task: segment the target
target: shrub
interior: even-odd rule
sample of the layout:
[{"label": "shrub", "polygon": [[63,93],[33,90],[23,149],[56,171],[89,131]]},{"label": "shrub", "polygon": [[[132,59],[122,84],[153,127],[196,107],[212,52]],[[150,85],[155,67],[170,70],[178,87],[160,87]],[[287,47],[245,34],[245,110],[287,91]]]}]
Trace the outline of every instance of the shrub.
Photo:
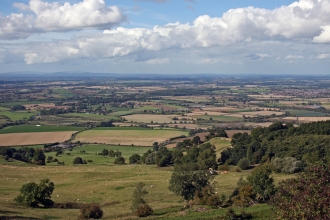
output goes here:
[{"label": "shrub", "polygon": [[85,219],[98,219],[102,218],[103,214],[103,211],[98,204],[89,204],[84,206],[80,209],[81,213],[80,218]]},{"label": "shrub", "polygon": [[241,159],[240,159],[237,165],[237,166],[243,170],[249,169],[250,165],[249,160],[247,158],[243,158]]},{"label": "shrub", "polygon": [[280,158],[275,158],[272,162],[273,169],[275,172],[279,172],[288,173],[290,174],[298,172],[302,170],[302,162],[292,157],[286,157],[282,159]]},{"label": "shrub", "polygon": [[133,154],[129,159],[129,163],[132,164],[136,164],[139,160],[140,162],[141,156],[139,154]]},{"label": "shrub", "polygon": [[330,219],[330,170],[330,165],[326,164],[319,164],[307,168],[305,173],[300,174],[297,178],[285,180],[281,182],[275,195],[273,196],[271,201],[274,207],[274,209],[279,219]]},{"label": "shrub", "polygon": [[114,164],[125,164],[125,158],[121,156],[120,156],[116,158],[114,162]]},{"label": "shrub", "polygon": [[136,215],[140,217],[146,217],[152,214],[153,212],[152,208],[149,205],[145,204],[144,205],[140,205],[136,211]]},{"label": "shrub", "polygon": [[218,208],[220,205],[221,207],[222,201],[219,197],[218,195],[211,195],[207,198],[206,205],[213,207],[211,208]]}]

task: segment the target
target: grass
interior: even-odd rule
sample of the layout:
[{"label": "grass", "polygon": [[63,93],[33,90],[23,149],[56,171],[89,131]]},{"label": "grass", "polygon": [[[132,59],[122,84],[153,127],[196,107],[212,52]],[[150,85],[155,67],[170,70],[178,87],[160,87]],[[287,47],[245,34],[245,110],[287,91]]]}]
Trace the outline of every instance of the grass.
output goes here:
[{"label": "grass", "polygon": [[0,134],[18,133],[35,132],[47,132],[66,131],[79,131],[85,129],[81,127],[59,126],[42,126],[24,125],[17,125],[19,126],[14,126],[6,127],[0,130]]},{"label": "grass", "polygon": [[211,140],[207,142],[210,143],[214,145],[215,145],[216,149],[216,154],[218,158],[216,159],[220,158],[221,154],[221,152],[227,148],[231,147],[231,140],[227,138],[214,138],[212,139]]},{"label": "grass", "polygon": [[93,129],[91,130],[152,130],[151,128],[137,127],[97,127]]},{"label": "grass", "polygon": [[[125,165],[101,164],[71,165],[73,159],[82,148],[91,153],[97,152],[107,146],[93,145],[89,145],[81,148],[74,149],[72,157],[64,155],[58,158],[69,157],[71,162],[63,166],[53,166],[48,163],[45,167],[30,165],[26,166],[6,165],[0,165],[0,191],[1,195],[0,200],[1,214],[7,216],[19,215],[28,218],[38,218],[45,219],[44,216],[48,216],[59,219],[76,219],[79,214],[79,210],[75,209],[34,209],[23,207],[19,207],[12,201],[18,194],[21,186],[29,181],[39,182],[40,179],[48,178],[55,183],[55,189],[52,198],[55,202],[75,202],[78,198],[80,203],[89,203],[93,202],[102,204],[116,202],[112,205],[102,207],[104,214],[104,219],[135,219],[130,210],[132,192],[136,183],[143,182],[146,184],[145,189],[149,192],[145,198],[148,203],[155,211],[154,215],[147,219],[169,219],[173,220],[196,219],[210,219],[226,214],[226,209],[209,210],[206,212],[197,212],[194,208],[190,209],[182,209],[184,203],[182,199],[168,190],[168,182],[171,176],[171,167],[163,168],[158,168],[154,166],[142,165]],[[219,175],[215,177],[217,192],[223,194],[230,195],[236,185],[237,180],[242,176],[246,178],[250,171],[242,171],[241,173],[231,172],[227,174]],[[253,214],[258,219],[272,219],[270,206],[263,204],[253,206],[245,209],[245,211]],[[134,148],[120,149],[125,157],[134,152]],[[282,175],[279,177],[275,175],[275,181],[279,178],[281,179],[290,177],[290,175]],[[235,212],[239,212],[243,209],[235,208]],[[182,211],[187,214],[183,216],[179,216]],[[3,160],[0,156],[0,161]]]}]

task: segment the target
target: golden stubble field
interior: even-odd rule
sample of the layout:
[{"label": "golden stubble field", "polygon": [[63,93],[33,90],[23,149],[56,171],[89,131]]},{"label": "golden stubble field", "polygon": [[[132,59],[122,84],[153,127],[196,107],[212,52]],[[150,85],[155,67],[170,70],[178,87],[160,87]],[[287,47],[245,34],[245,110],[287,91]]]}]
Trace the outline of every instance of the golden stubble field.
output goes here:
[{"label": "golden stubble field", "polygon": [[0,146],[11,146],[30,145],[44,144],[48,143],[63,142],[70,139],[72,134],[77,132],[75,131],[66,131],[64,132],[38,132],[18,133],[4,134],[0,134]]},{"label": "golden stubble field", "polygon": [[116,144],[125,145],[146,146],[151,146],[155,142],[161,143],[173,137],[176,137],[182,135],[188,135],[188,132],[177,130],[165,130],[158,129],[156,130],[90,130],[79,133],[76,137],[74,141],[79,141],[85,143],[97,143]]}]

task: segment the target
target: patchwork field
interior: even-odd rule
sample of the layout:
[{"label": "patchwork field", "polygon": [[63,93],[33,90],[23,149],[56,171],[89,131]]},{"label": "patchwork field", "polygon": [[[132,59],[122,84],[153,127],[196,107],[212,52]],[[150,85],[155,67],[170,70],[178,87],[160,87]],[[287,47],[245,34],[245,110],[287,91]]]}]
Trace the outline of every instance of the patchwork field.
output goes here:
[{"label": "patchwork field", "polygon": [[3,146],[14,146],[31,145],[42,144],[58,142],[63,142],[70,139],[72,134],[76,132],[74,131],[65,131],[63,132],[38,132],[20,133],[0,134],[0,145]]},{"label": "patchwork field", "polygon": [[146,146],[151,146],[155,142],[164,142],[172,137],[176,137],[182,135],[188,135],[188,132],[178,130],[168,129],[143,129],[137,128],[137,129],[129,127],[123,127],[119,129],[117,128],[112,129],[106,128],[99,128],[85,131],[78,134],[77,135],[74,141],[79,141],[85,143],[102,143],[119,145],[125,145]]}]

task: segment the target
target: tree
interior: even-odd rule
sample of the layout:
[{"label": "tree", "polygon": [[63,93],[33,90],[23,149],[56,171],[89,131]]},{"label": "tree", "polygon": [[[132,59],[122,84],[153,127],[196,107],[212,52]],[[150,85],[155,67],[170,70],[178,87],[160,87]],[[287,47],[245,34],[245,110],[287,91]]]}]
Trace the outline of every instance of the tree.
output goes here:
[{"label": "tree", "polygon": [[38,149],[34,152],[33,160],[35,164],[41,165],[45,165],[45,161],[46,157],[43,152],[42,150]]},{"label": "tree", "polygon": [[131,208],[132,212],[136,213],[139,217],[145,217],[151,214],[152,214],[153,211],[150,206],[149,207],[143,197],[144,196],[149,193],[144,189],[145,184],[141,182],[139,182],[136,186],[134,191],[133,192],[132,197],[132,201]]},{"label": "tree", "polygon": [[182,165],[176,166],[174,171],[172,174],[169,184],[169,190],[173,192],[177,195],[182,196],[185,200],[189,200],[193,199],[194,196],[197,191],[201,191],[206,186],[210,185],[214,177],[213,175],[209,174],[209,172],[204,170],[197,170],[197,169],[196,165],[192,164],[186,164]]},{"label": "tree", "polygon": [[154,142],[153,145],[153,151],[158,151],[159,150],[159,146],[158,142]]},{"label": "tree", "polygon": [[110,155],[109,154],[109,151],[107,149],[103,149],[101,153],[101,155],[106,156]]},{"label": "tree", "polygon": [[134,164],[138,162],[139,160],[140,162],[141,156],[138,154],[134,154],[130,157],[129,158],[129,162],[130,164]]},{"label": "tree", "polygon": [[305,172],[300,174],[297,178],[285,180],[280,183],[277,191],[271,200],[271,202],[279,219],[290,219],[295,220],[304,219],[308,220],[313,219],[319,220],[324,219],[330,219],[330,164],[320,163],[319,164],[308,167]]},{"label": "tree", "polygon": [[253,191],[259,201],[265,201],[269,200],[271,196],[275,193],[275,190],[274,181],[272,177],[270,177],[271,171],[270,167],[266,165],[260,165],[253,170],[250,176],[247,177],[248,182],[250,183],[253,188]]},{"label": "tree", "polygon": [[77,157],[73,160],[73,164],[83,164],[83,161],[81,157]]},{"label": "tree", "polygon": [[192,143],[196,145],[199,145],[201,142],[201,140],[199,136],[195,136],[192,140]]},{"label": "tree", "polygon": [[54,188],[54,184],[52,181],[51,183],[49,179],[44,179],[40,181],[39,185],[34,182],[25,184],[21,187],[20,191],[20,195],[15,198],[15,201],[19,203],[20,204],[36,208],[40,204],[47,208],[52,206],[54,202],[50,199],[53,191],[55,187]]}]

